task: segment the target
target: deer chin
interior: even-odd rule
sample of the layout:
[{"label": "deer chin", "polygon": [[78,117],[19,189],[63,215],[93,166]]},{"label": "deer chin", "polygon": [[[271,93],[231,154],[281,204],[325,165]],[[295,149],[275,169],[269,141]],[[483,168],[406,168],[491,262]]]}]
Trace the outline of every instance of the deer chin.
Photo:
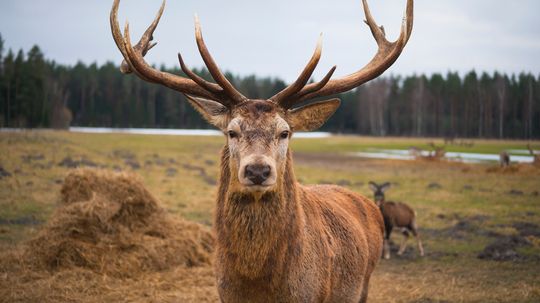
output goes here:
[{"label": "deer chin", "polygon": [[275,183],[271,183],[273,184],[263,184],[259,185],[249,184],[242,184],[242,191],[246,192],[247,193],[252,193],[256,195],[261,193],[261,195],[267,192],[272,191],[275,189]]}]

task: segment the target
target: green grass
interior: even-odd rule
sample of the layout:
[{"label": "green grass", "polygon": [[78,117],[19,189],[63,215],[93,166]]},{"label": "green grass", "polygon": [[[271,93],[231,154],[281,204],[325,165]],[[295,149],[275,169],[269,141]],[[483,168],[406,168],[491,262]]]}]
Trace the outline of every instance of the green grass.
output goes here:
[{"label": "green grass", "polygon": [[[435,138],[407,138],[397,137],[383,138],[369,137],[347,136],[338,136],[329,140],[325,138],[315,139],[295,139],[292,145],[293,149],[300,152],[348,153],[353,152],[364,151],[368,149],[408,149],[413,146],[430,151],[430,143],[434,143],[437,146],[444,146],[444,140]],[[455,144],[449,144],[445,146],[446,151],[453,152],[465,152],[478,153],[499,154],[502,150],[526,149],[528,141],[516,140],[500,141],[502,140],[466,140],[467,143],[473,143],[473,146],[464,146],[460,144],[461,140],[457,140]],[[531,146],[536,149],[540,149],[540,143],[531,142]]]}]

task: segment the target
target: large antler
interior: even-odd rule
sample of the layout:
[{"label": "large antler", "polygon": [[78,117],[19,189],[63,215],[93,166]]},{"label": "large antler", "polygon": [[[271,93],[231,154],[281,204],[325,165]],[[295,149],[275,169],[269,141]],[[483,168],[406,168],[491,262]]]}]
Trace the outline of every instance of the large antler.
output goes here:
[{"label": "large antler", "polygon": [[209,52],[204,42],[199,22],[197,17],[195,22],[196,40],[199,51],[210,73],[217,84],[209,82],[197,75],[186,66],[180,54],[178,54],[179,60],[182,70],[190,79],[158,70],[149,65],[144,59],[145,54],[157,44],[152,42],[153,38],[153,34],[158,24],[164,10],[165,0],[163,0],[161,7],[152,23],[145,32],[138,43],[134,47],[131,43],[129,29],[129,24],[126,24],[124,35],[122,35],[117,18],[117,14],[120,0],[114,0],[110,15],[110,21],[113,38],[117,46],[124,58],[120,70],[124,73],[134,73],[143,80],[164,85],[185,94],[206,98],[219,102],[227,106],[232,106],[248,99],[236,90],[221,72]]},{"label": "large antler", "polygon": [[367,0],[362,0],[366,19],[365,22],[369,27],[378,45],[378,51],[369,63],[361,69],[356,72],[342,78],[330,80],[335,67],[319,82],[306,85],[308,80],[316,66],[320,57],[320,44],[318,44],[317,50],[297,81],[292,84],[281,92],[270,99],[286,108],[289,108],[308,99],[336,94],[348,91],[361,85],[379,76],[393,64],[401,54],[411,35],[413,24],[413,0],[407,0],[406,12],[403,21],[400,36],[395,42],[391,42],[386,39],[384,27],[377,25],[370,12]]}]

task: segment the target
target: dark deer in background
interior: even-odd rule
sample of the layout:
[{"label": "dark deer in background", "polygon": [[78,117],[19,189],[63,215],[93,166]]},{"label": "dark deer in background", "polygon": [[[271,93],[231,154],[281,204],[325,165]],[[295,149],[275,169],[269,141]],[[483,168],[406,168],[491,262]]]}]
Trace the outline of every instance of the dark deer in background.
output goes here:
[{"label": "dark deer in background", "polygon": [[501,151],[499,157],[500,155],[500,165],[502,168],[510,166],[510,155],[505,151]]},{"label": "dark deer in background", "polygon": [[434,142],[431,142],[428,144],[432,149],[426,159],[435,160],[440,160],[444,158],[446,154],[446,144],[445,144],[441,146],[437,146]]},{"label": "dark deer in background", "polygon": [[317,97],[333,95],[351,90],[380,75],[396,61],[410,37],[413,23],[413,0],[408,0],[406,14],[398,40],[390,43],[385,37],[384,28],[377,25],[370,13],[367,2],[363,0],[366,21],[378,45],[378,50],[373,59],[363,68],[345,77],[331,80],[334,66],[320,82],[307,84],[321,56],[321,42],[318,43],[314,54],[296,81],[282,91],[267,100],[251,100],[239,92],[221,72],[206,47],[198,20],[195,27],[197,47],[215,83],[205,80],[190,70],[179,55],[180,66],[187,78],[157,70],[144,61],[143,57],[155,44],[151,43],[153,34],[164,8],[163,4],[154,21],[134,47],[131,42],[128,24],[122,35],[117,20],[119,0],[115,0],[110,17],[113,37],[124,59],[121,69],[124,73],[133,73],[144,80],[166,86],[185,94],[193,107],[210,123],[222,130],[227,141],[221,152],[221,169],[214,226],[217,236],[215,269],[219,294],[222,302],[366,302],[369,280],[382,251],[384,225],[382,216],[376,205],[364,197],[337,186],[302,186],[296,182],[289,143],[293,132],[316,130],[334,113],[341,102],[337,99],[317,102],[292,109],[294,106]]},{"label": "dark deer in background", "polygon": [[540,153],[536,153],[531,147],[530,144],[527,144],[527,148],[530,154],[533,158],[533,165],[537,165],[540,166]]},{"label": "dark deer in background", "polygon": [[394,228],[400,228],[404,237],[399,248],[398,255],[402,255],[405,250],[410,231],[416,238],[420,256],[424,256],[423,246],[417,229],[416,219],[416,215],[413,209],[405,203],[388,201],[385,200],[385,193],[391,186],[389,182],[379,185],[370,180],[369,185],[370,189],[373,190],[375,202],[379,208],[383,216],[385,227],[384,243],[383,247],[384,259],[390,259],[390,250],[389,243],[391,234]]}]

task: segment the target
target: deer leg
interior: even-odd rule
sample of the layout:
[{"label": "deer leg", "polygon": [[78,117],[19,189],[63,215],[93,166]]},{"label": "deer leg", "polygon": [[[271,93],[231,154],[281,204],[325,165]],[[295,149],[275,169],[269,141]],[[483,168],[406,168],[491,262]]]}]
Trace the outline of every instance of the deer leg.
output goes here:
[{"label": "deer leg", "polygon": [[406,248],[407,241],[409,237],[409,233],[405,230],[402,232],[403,236],[402,243],[401,241],[400,247],[397,254],[400,255],[402,255]]},{"label": "deer leg", "polygon": [[390,259],[390,243],[389,243],[392,230],[393,226],[392,225],[388,225],[387,227],[386,225],[386,233],[383,244],[383,255],[384,259]]},{"label": "deer leg", "polygon": [[423,257],[424,257],[424,251],[421,239],[418,232],[416,223],[414,220],[413,223],[411,225],[411,230],[417,241],[417,244],[420,256]]},{"label": "deer leg", "polygon": [[360,301],[358,302],[361,303],[366,303],[368,298],[368,294],[369,286],[370,275],[367,275],[364,280],[363,284],[363,288]]},{"label": "deer leg", "polygon": [[384,259],[390,259],[390,247],[389,240],[387,239],[385,239],[384,242],[383,255],[384,253]]}]

